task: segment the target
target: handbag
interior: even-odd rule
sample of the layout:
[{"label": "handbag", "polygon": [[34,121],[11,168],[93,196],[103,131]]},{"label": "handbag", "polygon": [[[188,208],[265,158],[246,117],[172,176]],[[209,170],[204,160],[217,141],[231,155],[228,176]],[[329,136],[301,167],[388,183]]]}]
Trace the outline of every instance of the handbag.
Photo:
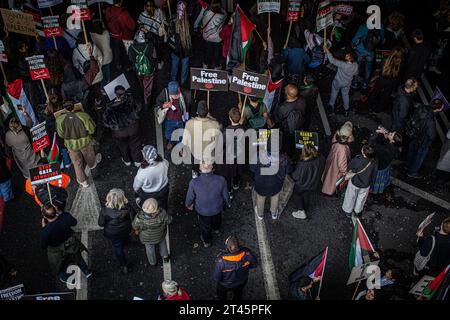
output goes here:
[{"label": "handbag", "polygon": [[[160,124],[161,125],[165,120],[167,113],[169,109],[170,108],[162,108],[158,106],[156,108],[156,113],[158,124]],[[165,91],[166,101],[169,101],[168,92],[167,88],[165,88]]]},{"label": "handbag", "polygon": [[432,239],[432,246],[430,251],[426,257],[425,255],[425,257],[421,255],[420,250],[416,253],[414,260],[414,266],[415,270],[420,271],[424,269],[429,261],[434,250],[435,244],[435,238],[433,234]]}]

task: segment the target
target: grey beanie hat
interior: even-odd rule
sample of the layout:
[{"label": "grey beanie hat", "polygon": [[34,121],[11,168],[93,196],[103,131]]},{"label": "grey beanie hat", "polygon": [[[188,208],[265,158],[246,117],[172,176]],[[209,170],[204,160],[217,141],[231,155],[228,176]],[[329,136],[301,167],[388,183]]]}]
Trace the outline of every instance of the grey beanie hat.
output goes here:
[{"label": "grey beanie hat", "polygon": [[147,145],[143,148],[142,152],[144,160],[148,162],[150,165],[154,164],[155,160],[157,159],[158,155],[156,148],[151,145]]}]

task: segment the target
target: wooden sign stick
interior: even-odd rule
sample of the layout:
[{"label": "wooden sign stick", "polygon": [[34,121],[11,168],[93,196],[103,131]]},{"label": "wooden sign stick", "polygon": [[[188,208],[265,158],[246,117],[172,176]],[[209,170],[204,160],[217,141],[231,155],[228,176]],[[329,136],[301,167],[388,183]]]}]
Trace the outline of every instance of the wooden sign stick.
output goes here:
[{"label": "wooden sign stick", "polygon": [[248,97],[246,94],[245,96],[241,112],[241,121],[243,121],[243,117],[246,104],[247,98]]},{"label": "wooden sign stick", "polygon": [[7,85],[7,79],[3,64],[3,62],[0,62],[0,66],[3,78],[4,78],[4,82],[6,88]]},{"label": "wooden sign stick", "polygon": [[210,91],[207,91],[207,101],[208,111],[209,113],[210,103]]},{"label": "wooden sign stick", "polygon": [[288,45],[288,42],[289,40],[292,27],[293,23],[291,20],[290,22],[287,36],[284,46],[285,47],[289,46]]},{"label": "wooden sign stick", "polygon": [[40,79],[42,86],[48,103],[49,100],[48,93],[43,79]]}]

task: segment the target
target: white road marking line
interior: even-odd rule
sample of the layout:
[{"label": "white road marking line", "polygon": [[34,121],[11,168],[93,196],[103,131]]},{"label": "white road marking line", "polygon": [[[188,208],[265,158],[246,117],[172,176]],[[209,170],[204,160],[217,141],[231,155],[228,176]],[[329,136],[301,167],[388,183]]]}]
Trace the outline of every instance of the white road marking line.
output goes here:
[{"label": "white road marking line", "polygon": [[[80,290],[77,290],[76,295],[76,300],[88,300],[88,279],[83,275],[82,275],[80,271],[81,278],[80,276],[81,284]],[[88,231],[84,230],[81,235],[81,241],[88,250],[89,250],[89,238]],[[82,255],[83,258],[87,264],[88,266],[89,264],[89,256],[87,252],[83,252]]]},{"label": "white road marking line", "polygon": [[[158,123],[156,110],[155,108],[154,115],[155,122],[156,140],[158,153],[164,158],[164,147],[163,138],[162,125]],[[163,263],[163,268],[164,280],[171,280],[172,278],[171,265],[171,261],[170,259],[168,263]],[[166,241],[169,254],[170,254],[170,244],[169,225],[167,228]]]},{"label": "white road marking line", "polygon": [[260,265],[262,266],[263,275],[264,279],[264,284],[266,291],[266,295],[268,300],[281,300],[278,286],[275,274],[276,274],[274,264],[272,258],[271,252],[270,245],[268,241],[266,228],[264,220],[259,219],[255,212],[255,218],[257,231],[258,243],[260,251],[261,261]]},{"label": "white road marking line", "polygon": [[392,176],[391,180],[394,185],[424,199],[435,204],[448,210],[450,210],[450,203],[433,195],[415,187],[408,184]]},{"label": "white road marking line", "polygon": [[325,110],[323,104],[320,94],[321,93],[319,93],[316,100],[319,111],[324,128],[327,136],[331,136],[331,131],[330,127]]}]

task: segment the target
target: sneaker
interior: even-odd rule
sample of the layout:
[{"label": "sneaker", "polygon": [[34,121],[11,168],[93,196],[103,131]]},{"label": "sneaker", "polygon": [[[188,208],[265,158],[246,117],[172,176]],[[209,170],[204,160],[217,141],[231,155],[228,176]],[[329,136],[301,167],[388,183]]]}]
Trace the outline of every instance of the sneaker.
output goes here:
[{"label": "sneaker", "polygon": [[294,212],[293,211],[292,215],[294,218],[301,219],[303,220],[307,218],[306,214],[304,210],[299,210]]},{"label": "sneaker", "polygon": [[437,68],[438,67],[433,66],[429,68],[429,71],[435,73],[439,75],[443,73]]},{"label": "sneaker", "polygon": [[102,155],[101,153],[97,153],[96,155],[95,164],[94,166],[90,168],[92,170],[96,168],[98,164],[102,161]]},{"label": "sneaker", "polygon": [[271,215],[273,220],[277,220],[279,216],[278,212],[272,212]]},{"label": "sneaker", "polygon": [[263,218],[263,215],[259,215],[257,209],[256,205],[254,208],[254,211],[259,220],[263,220],[264,216]]},{"label": "sneaker", "polygon": [[134,166],[138,168],[142,165],[141,164],[140,162],[134,162]]},{"label": "sneaker", "polygon": [[86,181],[83,182],[78,184],[82,185],[81,186],[85,188],[89,187],[89,183]]},{"label": "sneaker", "polygon": [[86,279],[88,279],[92,276],[93,272],[91,271],[89,271],[88,274],[85,275]]},{"label": "sneaker", "polygon": [[131,166],[131,162],[127,162],[123,160],[125,159],[121,158],[122,162],[127,166]]},{"label": "sneaker", "polygon": [[163,262],[165,263],[169,263],[170,261],[170,256],[166,256],[168,257],[163,257]]},{"label": "sneaker", "polygon": [[198,173],[194,170],[192,170],[192,179],[196,179],[198,177]]},{"label": "sneaker", "polygon": [[141,208],[141,198],[139,197],[137,197],[135,201],[138,207]]},{"label": "sneaker", "polygon": [[353,214],[352,216],[352,213],[348,213],[344,211],[345,216],[348,218],[352,218]]}]

